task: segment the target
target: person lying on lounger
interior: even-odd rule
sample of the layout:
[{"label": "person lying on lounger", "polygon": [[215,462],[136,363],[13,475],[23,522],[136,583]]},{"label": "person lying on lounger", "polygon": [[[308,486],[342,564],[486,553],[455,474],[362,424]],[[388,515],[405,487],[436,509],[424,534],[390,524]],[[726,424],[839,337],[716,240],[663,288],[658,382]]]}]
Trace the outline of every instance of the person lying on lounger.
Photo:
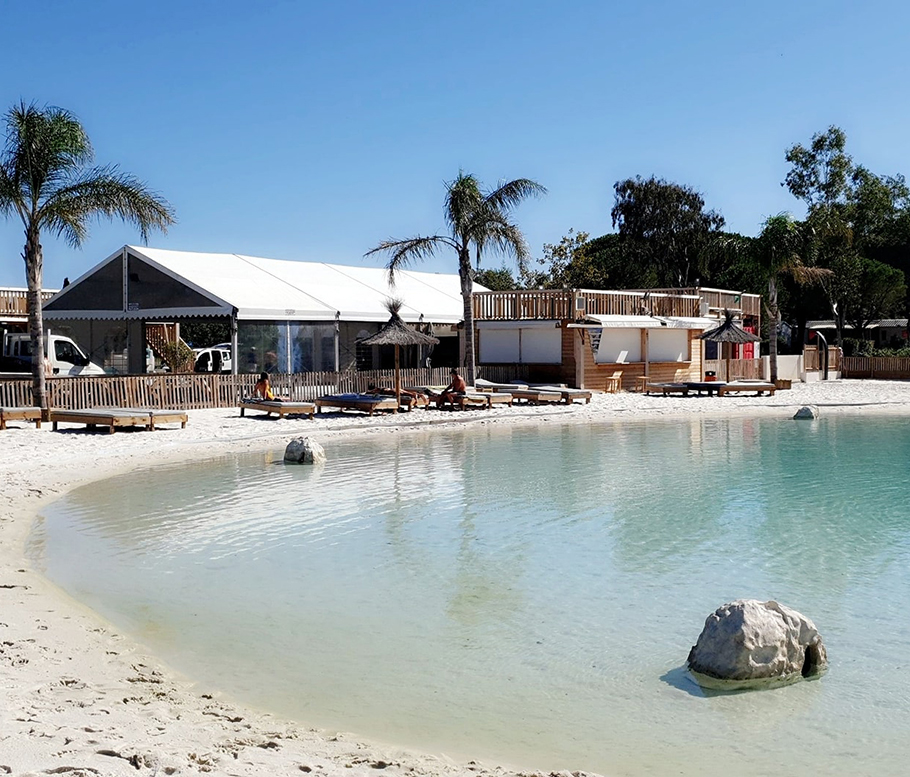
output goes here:
[{"label": "person lying on lounger", "polygon": [[277,397],[272,390],[268,373],[261,372],[258,380],[253,389],[253,398],[269,401],[282,401],[281,398]]},{"label": "person lying on lounger", "polygon": [[[368,385],[366,393],[385,396],[395,396],[396,394],[395,390],[391,388],[379,387],[372,383]],[[400,392],[401,397],[416,401],[417,397],[416,393],[412,391],[401,389]]]},{"label": "person lying on lounger", "polygon": [[456,396],[464,394],[467,388],[465,381],[454,367],[451,371],[452,378],[450,384],[439,394],[435,396],[437,407],[441,409],[446,402],[451,402]]}]

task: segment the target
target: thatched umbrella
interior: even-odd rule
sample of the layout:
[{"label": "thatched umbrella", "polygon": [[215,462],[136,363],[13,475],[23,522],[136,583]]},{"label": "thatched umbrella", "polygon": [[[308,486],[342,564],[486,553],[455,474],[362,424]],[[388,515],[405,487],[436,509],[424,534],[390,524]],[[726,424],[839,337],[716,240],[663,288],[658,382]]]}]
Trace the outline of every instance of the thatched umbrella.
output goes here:
[{"label": "thatched umbrella", "polygon": [[730,344],[742,344],[760,341],[761,338],[744,330],[735,324],[733,313],[725,309],[725,321],[717,327],[706,331],[698,337],[702,340],[727,344],[725,349],[726,359],[726,379],[730,380]]},{"label": "thatched umbrella", "polygon": [[391,316],[389,320],[377,333],[358,341],[364,345],[394,345],[395,385],[396,399],[399,405],[401,392],[400,377],[399,350],[400,346],[415,345],[429,345],[439,343],[438,338],[423,334],[408,326],[400,317],[399,312],[403,306],[403,301],[399,299],[389,299],[384,303]]}]

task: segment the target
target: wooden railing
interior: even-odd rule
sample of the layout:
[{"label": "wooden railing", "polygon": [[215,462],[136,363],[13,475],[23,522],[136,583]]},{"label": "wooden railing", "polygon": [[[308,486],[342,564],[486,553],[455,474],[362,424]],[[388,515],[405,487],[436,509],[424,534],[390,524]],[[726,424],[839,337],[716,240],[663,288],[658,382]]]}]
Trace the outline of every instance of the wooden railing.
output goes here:
[{"label": "wooden railing", "polygon": [[706,304],[710,313],[715,315],[726,309],[736,312],[741,312],[743,316],[761,318],[761,295],[730,290],[715,289],[702,287],[689,287],[680,289],[674,289],[664,288],[651,291],[669,294],[687,294],[699,296]]},{"label": "wooden railing", "polygon": [[475,321],[502,320],[574,320],[589,315],[645,315],[692,317],[700,315],[700,301],[697,296],[649,291],[633,292],[617,291],[561,290],[518,290],[499,292],[478,292],[473,295]]},{"label": "wooden railing", "polygon": [[905,380],[910,379],[910,358],[900,357],[843,357],[841,369],[842,378],[860,378],[898,380]]},{"label": "wooden railing", "polygon": [[[195,409],[236,407],[242,398],[251,394],[258,376],[251,374],[240,375],[179,373],[124,376],[56,377],[46,379],[49,408],[80,409],[92,407],[133,407]],[[319,372],[271,375],[271,383],[276,393],[296,401],[309,400],[328,393],[363,392],[372,384],[390,388],[394,386],[394,371],[384,370],[361,372]],[[0,375],[0,406],[19,407],[33,405],[30,379],[4,379]],[[447,368],[400,370],[402,385],[443,386],[449,384],[450,374]],[[496,382],[527,378],[527,366],[477,366],[477,376]]]},{"label": "wooden railing", "polygon": [[[27,292],[25,289],[13,288],[0,288],[0,314],[5,315],[19,316],[23,317],[27,316]],[[42,302],[48,301],[57,291],[50,290],[42,290],[41,297]]]},{"label": "wooden railing", "polygon": [[163,356],[163,352],[164,346],[177,341],[179,329],[179,325],[175,323],[146,323],[145,329],[146,335],[146,341],[153,351],[159,358]]}]

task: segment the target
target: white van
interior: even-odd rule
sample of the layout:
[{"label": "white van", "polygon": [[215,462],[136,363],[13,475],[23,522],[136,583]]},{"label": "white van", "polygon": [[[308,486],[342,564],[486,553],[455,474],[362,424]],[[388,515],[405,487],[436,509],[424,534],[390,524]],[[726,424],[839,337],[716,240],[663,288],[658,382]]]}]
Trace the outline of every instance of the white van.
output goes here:
[{"label": "white van", "polygon": [[[47,332],[44,337],[45,353],[48,367],[46,373],[51,376],[105,375],[103,368],[91,362],[78,345],[71,338]],[[0,370],[7,372],[31,373],[32,365],[32,349],[30,336],[26,333],[7,333],[4,338],[3,349],[3,357],[0,361]]]}]

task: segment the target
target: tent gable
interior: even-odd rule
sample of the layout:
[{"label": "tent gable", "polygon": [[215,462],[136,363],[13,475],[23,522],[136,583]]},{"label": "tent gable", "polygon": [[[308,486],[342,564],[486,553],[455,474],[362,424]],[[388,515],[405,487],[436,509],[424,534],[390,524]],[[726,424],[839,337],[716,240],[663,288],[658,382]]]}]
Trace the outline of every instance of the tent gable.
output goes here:
[{"label": "tent gable", "polygon": [[119,253],[99,266],[91,272],[66,288],[43,306],[44,310],[53,312],[74,310],[97,311],[122,310],[123,304],[122,261]]},{"label": "tent gable", "polygon": [[127,264],[128,283],[128,306],[130,310],[141,310],[177,308],[220,308],[219,303],[189,287],[184,283],[154,267],[132,253],[128,251]]}]

